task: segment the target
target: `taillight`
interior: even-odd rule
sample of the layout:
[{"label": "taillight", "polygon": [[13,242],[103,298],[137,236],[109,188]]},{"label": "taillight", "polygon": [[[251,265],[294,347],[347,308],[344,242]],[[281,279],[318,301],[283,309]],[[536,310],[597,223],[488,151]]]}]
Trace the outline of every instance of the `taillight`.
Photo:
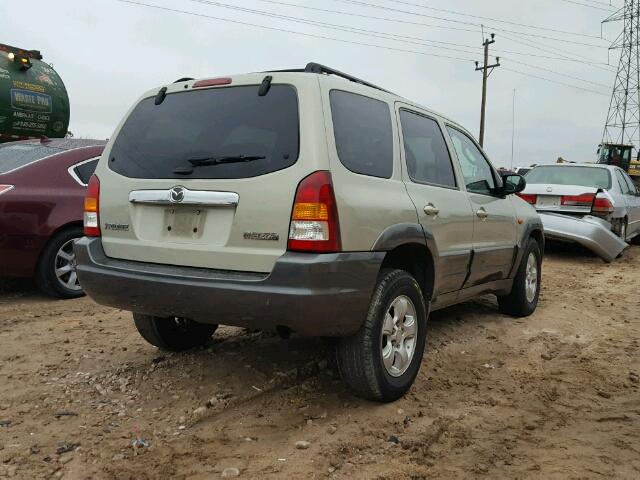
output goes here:
[{"label": "taillight", "polygon": [[85,195],[84,206],[84,214],[83,218],[84,226],[84,235],[91,237],[99,237],[101,234],[99,223],[99,203],[100,183],[98,178],[95,174],[90,177]]},{"label": "taillight", "polygon": [[12,185],[0,184],[0,195],[4,193],[6,193],[13,189],[15,187]]},{"label": "taillight", "polygon": [[592,209],[592,213],[597,215],[598,214],[602,215],[603,214],[608,214],[613,212],[614,208],[613,204],[608,198],[604,197],[597,196],[593,202]]},{"label": "taillight", "polygon": [[295,197],[291,218],[288,245],[288,250],[302,252],[337,252],[341,250],[341,246],[337,207],[332,183],[331,174],[327,171],[316,171],[302,180],[298,186]]},{"label": "taillight", "polygon": [[529,204],[534,205],[537,203],[537,195],[533,194],[518,193],[517,195]]},{"label": "taillight", "polygon": [[572,206],[577,206],[590,207],[594,201],[595,194],[589,193],[573,196],[571,195],[562,196],[561,201],[561,205]]}]

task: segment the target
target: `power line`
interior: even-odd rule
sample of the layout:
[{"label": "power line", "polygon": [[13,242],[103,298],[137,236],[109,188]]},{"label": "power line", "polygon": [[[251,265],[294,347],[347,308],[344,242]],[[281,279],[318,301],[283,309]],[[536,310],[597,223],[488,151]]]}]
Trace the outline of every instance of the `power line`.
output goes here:
[{"label": "power line", "polygon": [[601,7],[593,5],[582,3],[578,1],[572,0],[559,0],[567,3],[576,5],[590,8],[609,12],[613,11],[612,9],[608,9]]},{"label": "power line", "polygon": [[[192,2],[216,7],[229,8],[233,10],[247,12],[260,15],[287,20],[292,22],[318,26],[325,28],[377,38],[424,46],[430,48],[447,50],[470,54],[474,54],[477,52],[448,47],[427,45],[423,41],[432,42],[432,41],[418,37],[414,37],[394,34],[390,33],[344,26],[330,23],[304,19],[299,17],[277,14],[260,10],[253,9],[231,5],[211,0],[188,0]],[[609,88],[609,86],[581,78],[561,73],[555,70],[537,66],[515,60],[509,60],[512,62],[535,69],[544,70],[553,74],[607,88]],[[436,42],[433,43],[440,43],[474,49],[478,47],[447,42]],[[529,56],[536,56],[521,52],[515,52],[503,51],[512,54],[519,54]],[[548,56],[541,56],[548,59]]]},{"label": "power line", "polygon": [[[578,77],[558,72],[558,71],[526,63],[511,59],[508,58],[509,62],[532,68],[536,68],[535,69],[553,73],[553,74],[580,81],[588,83],[594,85],[609,89],[611,85],[608,85],[588,80]],[[500,58],[505,59],[505,56]]]},{"label": "power line", "polygon": [[[391,51],[407,53],[466,62],[472,62],[472,59],[453,56],[399,48],[350,40],[341,39],[329,36],[302,32],[281,28],[263,25],[237,20],[220,17],[194,12],[131,0],[113,0],[129,6],[136,6],[143,7],[202,18],[258,28],[267,30],[293,34],[308,37],[334,41],[342,43],[375,48]],[[533,75],[507,68],[502,68],[505,70],[557,84],[572,88],[602,95],[602,93],[579,86],[557,81],[539,76]]]},{"label": "power line", "polygon": [[523,23],[499,19],[497,18],[477,15],[446,9],[438,8],[401,0],[387,0],[396,3],[445,13],[449,13],[465,17],[487,20],[517,26],[540,30],[569,35],[595,39],[601,40],[601,37],[582,33],[569,31]]},{"label": "power line", "polygon": [[558,81],[544,77],[532,74],[527,73],[517,70],[506,67],[503,66],[503,70],[518,74],[527,77],[535,78],[541,80],[581,90],[595,94],[603,96],[607,96],[609,95],[598,91]]},{"label": "power line", "polygon": [[616,71],[614,67],[605,63],[599,62],[594,62],[587,58],[574,52],[568,52],[559,48],[545,45],[538,42],[534,44],[524,39],[518,39],[503,33],[500,35],[516,43],[533,48],[540,51],[554,54],[571,61],[584,62],[584,63],[607,72],[611,72]]},{"label": "power line", "polygon": [[204,14],[142,2],[131,0],[114,0],[124,4],[134,5],[177,13],[220,21],[247,26],[309,37],[330,40],[350,44],[378,48],[393,51],[404,52],[427,56],[463,61],[472,63],[472,59],[432,53],[398,48],[367,43],[343,39],[322,35],[296,31],[275,27],[263,25]]},{"label": "power line", "polygon": [[[416,22],[386,17],[382,17],[371,15],[309,6],[289,3],[277,0],[257,0],[257,1],[270,4],[298,8],[311,11],[317,11],[326,13],[330,13],[359,18],[371,19],[400,24],[413,25],[423,27],[437,28],[455,31],[461,31],[474,33],[478,33],[477,29],[453,27],[421,22]],[[607,66],[607,64],[590,60],[582,56],[583,60],[579,60],[557,53],[557,57],[553,57],[502,50],[502,52],[520,55],[525,55],[538,56],[549,59],[558,60],[564,58],[568,61],[584,63],[605,70],[604,68],[597,65]],[[502,36],[522,45],[532,46],[522,41],[518,41],[510,37],[502,32]],[[555,47],[553,51],[546,51],[550,53],[562,52],[571,53]],[[577,54],[572,54],[578,57],[582,57]],[[517,32],[512,35],[519,35]],[[540,50],[545,51],[542,47]]]},{"label": "power line", "polygon": [[338,2],[355,5],[365,6],[373,8],[427,18],[448,22],[478,27],[484,27],[492,30],[516,34],[526,36],[551,40],[596,48],[600,48],[604,49],[609,48],[604,46],[565,39],[520,31],[514,31],[491,25],[484,25],[476,23],[440,17],[389,7],[356,0],[333,0]]}]

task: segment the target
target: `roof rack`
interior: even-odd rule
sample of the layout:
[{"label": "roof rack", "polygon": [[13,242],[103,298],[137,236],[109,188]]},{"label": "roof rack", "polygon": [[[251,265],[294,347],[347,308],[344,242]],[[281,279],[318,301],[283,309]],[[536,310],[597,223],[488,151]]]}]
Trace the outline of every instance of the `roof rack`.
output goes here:
[{"label": "roof rack", "polygon": [[346,79],[350,81],[382,91],[389,93],[391,92],[383,88],[351,75],[315,62],[311,62],[306,65],[304,69],[294,69],[276,70],[273,72],[302,72],[320,74],[325,74],[338,76]]}]

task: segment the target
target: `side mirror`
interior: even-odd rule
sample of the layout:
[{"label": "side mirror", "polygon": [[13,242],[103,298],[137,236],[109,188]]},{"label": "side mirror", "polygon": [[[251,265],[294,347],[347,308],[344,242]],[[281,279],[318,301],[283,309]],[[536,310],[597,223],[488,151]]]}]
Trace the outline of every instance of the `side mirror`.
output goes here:
[{"label": "side mirror", "polygon": [[524,177],[520,175],[516,174],[507,174],[502,177],[503,182],[503,186],[500,193],[503,195],[507,195],[516,194],[521,192],[525,189],[526,185],[526,181]]}]

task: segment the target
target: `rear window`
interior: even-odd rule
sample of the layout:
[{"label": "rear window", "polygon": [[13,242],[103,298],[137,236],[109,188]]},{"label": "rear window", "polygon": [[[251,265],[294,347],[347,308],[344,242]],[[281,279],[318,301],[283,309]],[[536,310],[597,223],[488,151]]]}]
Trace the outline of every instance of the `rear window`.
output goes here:
[{"label": "rear window", "polygon": [[330,99],[335,139],[338,156],[342,164],[348,169],[356,173],[372,176],[386,178],[390,178],[393,170],[393,146],[390,110],[387,103],[367,97],[347,92],[332,89],[330,93]]},{"label": "rear window", "polygon": [[[153,97],[142,100],[134,109],[125,122],[113,145],[109,159],[109,167],[117,173],[134,178],[200,178],[213,179],[254,177],[289,167],[297,161],[299,148],[298,103],[296,91],[289,85],[273,85],[265,96],[258,96],[258,86],[244,86],[199,90],[169,94],[160,105],[155,105]],[[192,173],[174,174],[175,169],[189,170],[194,159],[225,158],[224,163],[194,166]],[[241,156],[252,157],[242,161]]]},{"label": "rear window", "polygon": [[0,174],[6,173],[12,170],[22,167],[51,155],[58,154],[61,150],[38,144],[13,144],[9,143],[0,146]]},{"label": "rear window", "polygon": [[542,184],[573,185],[603,189],[611,189],[611,177],[609,171],[603,168],[589,167],[563,166],[539,166],[528,172],[526,176],[526,182],[529,184]]}]

